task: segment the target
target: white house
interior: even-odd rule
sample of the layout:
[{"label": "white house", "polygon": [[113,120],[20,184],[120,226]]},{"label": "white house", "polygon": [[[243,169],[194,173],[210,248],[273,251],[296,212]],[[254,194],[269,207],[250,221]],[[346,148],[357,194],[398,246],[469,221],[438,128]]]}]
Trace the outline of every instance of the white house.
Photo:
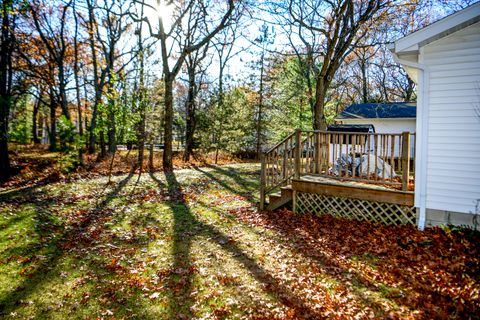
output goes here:
[{"label": "white house", "polygon": [[[389,134],[388,133],[394,134],[406,132],[416,133],[416,102],[395,102],[393,103],[373,103],[353,104],[348,107],[335,118],[336,123],[344,125],[372,125],[375,133]],[[401,154],[397,144],[395,147],[395,156],[397,157]],[[411,154],[414,154],[414,139],[412,139]]]},{"label": "white house", "polygon": [[480,198],[480,3],[477,3],[394,42],[390,49],[396,61],[402,65],[418,86],[417,98],[416,147],[417,152],[415,168],[416,172],[415,205],[418,209],[419,228],[449,223],[459,225],[469,225],[479,229],[480,218],[479,214]]},{"label": "white house", "polygon": [[412,102],[396,102],[394,103],[374,103],[352,104],[336,117],[335,122],[342,124],[347,124],[362,125],[369,124],[373,126],[376,133],[399,133],[407,131],[413,133],[416,131],[416,103]]}]

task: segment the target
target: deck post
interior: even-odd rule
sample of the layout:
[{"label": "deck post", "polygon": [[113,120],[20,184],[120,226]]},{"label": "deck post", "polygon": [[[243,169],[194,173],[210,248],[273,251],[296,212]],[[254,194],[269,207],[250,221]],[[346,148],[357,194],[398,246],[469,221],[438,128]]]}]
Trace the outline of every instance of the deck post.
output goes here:
[{"label": "deck post", "polygon": [[296,129],[295,136],[295,144],[294,165],[294,176],[296,180],[300,177],[301,165],[302,146],[301,143],[301,129]]},{"label": "deck post", "polygon": [[320,139],[321,139],[321,133],[319,132],[314,132],[314,142],[315,144],[314,149],[315,167],[314,172],[317,174],[321,173],[321,149],[323,146]]},{"label": "deck post", "polygon": [[408,191],[409,178],[410,170],[410,133],[408,132],[403,132],[402,135],[402,154],[401,152],[402,158],[402,190],[404,191]]},{"label": "deck post", "polygon": [[283,148],[284,148],[283,153],[282,171],[282,179],[285,179],[287,176],[287,169],[288,155],[287,151],[288,145],[288,141],[285,141]]},{"label": "deck post", "polygon": [[[332,141],[332,136],[328,133],[326,133],[325,136],[325,143],[324,158],[325,162],[324,163],[325,173],[328,174],[329,167],[330,163],[330,145]],[[333,155],[332,158],[333,160]]]},{"label": "deck post", "polygon": [[260,156],[261,164],[261,168],[260,187],[260,204],[259,209],[264,211],[265,207],[265,199],[266,175],[266,167],[265,156],[262,152]]}]

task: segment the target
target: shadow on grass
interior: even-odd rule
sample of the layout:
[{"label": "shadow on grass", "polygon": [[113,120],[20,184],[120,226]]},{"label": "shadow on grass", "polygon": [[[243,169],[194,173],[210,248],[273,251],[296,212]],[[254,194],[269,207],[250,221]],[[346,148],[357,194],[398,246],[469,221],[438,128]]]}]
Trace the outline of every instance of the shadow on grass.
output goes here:
[{"label": "shadow on grass", "polygon": [[[223,175],[228,177],[234,180],[245,189],[248,190],[248,185],[252,183],[242,177],[241,173],[238,172],[238,169],[230,167],[227,168],[216,165],[207,165],[207,167],[212,169],[216,172]],[[258,173],[255,173],[255,181],[259,181],[260,175],[259,171]]]},{"label": "shadow on grass", "polygon": [[[184,195],[174,173],[172,172],[166,172],[165,174],[170,201],[168,203],[171,208],[173,215],[173,228],[174,232],[173,237],[172,253],[173,261],[173,269],[169,281],[169,287],[173,290],[170,294],[170,303],[169,308],[170,314],[170,318],[174,319],[181,318],[186,316],[191,317],[190,308],[194,302],[191,298],[192,286],[192,276],[193,267],[190,255],[191,248],[194,235],[191,231],[197,222],[186,203]],[[183,309],[186,314],[180,314],[179,309]],[[160,183],[159,187],[166,186]],[[159,180],[154,178],[158,184]]]},{"label": "shadow on grass", "polygon": [[193,169],[201,173],[213,181],[217,183],[223,188],[235,194],[246,198],[249,202],[253,203],[255,200],[253,196],[251,195],[251,191],[247,189],[246,185],[247,181],[240,177],[236,171],[231,174],[227,171],[213,166],[208,166],[217,172],[225,176],[234,180],[237,184],[241,185],[243,190],[241,190],[234,188],[227,182],[220,179],[213,174],[199,167],[193,167]]},{"label": "shadow on grass", "polygon": [[[174,221],[173,225],[174,231],[172,253],[174,261],[174,269],[170,278],[170,286],[173,290],[170,294],[170,317],[174,319],[194,316],[189,309],[194,303],[192,296],[192,271],[194,267],[190,254],[193,239],[197,236],[201,236],[212,239],[224,250],[231,253],[234,258],[258,281],[264,284],[264,290],[273,295],[282,303],[292,309],[296,318],[320,317],[314,310],[307,305],[306,301],[292,294],[292,290],[286,286],[282,284],[239,247],[232,239],[217,229],[198,220],[191,211],[186,203],[184,195],[174,173],[165,173]],[[163,183],[155,178],[160,188],[164,187]],[[184,309],[186,314],[178,314],[180,308]]]},{"label": "shadow on grass", "polygon": [[[297,296],[291,294],[291,288],[281,284],[278,280],[235,244],[233,240],[227,235],[213,226],[201,222],[193,215],[185,201],[181,188],[173,173],[168,173],[166,176],[170,197],[176,204],[171,205],[175,220],[174,225],[175,236],[173,253],[176,267],[181,268],[191,268],[193,263],[182,259],[190,259],[189,253],[193,237],[200,236],[212,239],[224,250],[231,253],[240,264],[253,275],[256,280],[264,284],[265,290],[279,299],[282,303],[295,311],[295,317],[322,317],[319,313],[309,307],[307,301]],[[379,292],[376,284],[363,277],[360,273],[348,270],[330,257],[325,255],[309,244],[307,240],[300,237],[292,236],[289,229],[284,229],[277,222],[272,220],[271,223],[277,226],[276,230],[293,241],[287,245],[299,255],[316,262],[326,276],[330,277],[343,284],[355,282],[361,287],[375,292]],[[183,296],[172,296],[171,305],[172,312],[184,300],[193,289],[188,272],[181,284],[186,284]],[[382,303],[364,296],[353,288],[352,294],[360,301],[371,306],[381,314],[388,311]],[[218,178],[212,173],[196,167],[195,169],[219,184],[223,188],[231,192],[242,195],[243,193],[228,185],[228,183]],[[238,182],[236,178],[231,176],[229,171],[223,169],[217,170],[213,169],[233,179],[239,183],[245,185],[246,181]],[[188,228],[187,224],[199,226],[194,230]],[[224,214],[218,210],[217,214]],[[193,301],[187,303],[192,306]],[[173,313],[171,318],[175,318]],[[206,204],[200,204],[206,207]]]},{"label": "shadow on grass", "polygon": [[[174,173],[165,173],[165,183],[152,174],[150,176],[160,189],[168,193],[169,199],[166,203],[170,206],[173,216],[173,243],[172,247],[173,267],[168,277],[170,292],[168,292],[169,314],[170,318],[189,318],[193,316],[191,308],[195,302],[194,293],[194,283],[195,267],[191,251],[195,237],[201,237],[210,239],[225,251],[230,253],[258,282],[262,283],[265,291],[277,298],[280,302],[289,307],[295,312],[293,316],[297,318],[322,318],[321,314],[309,307],[307,299],[292,294],[292,289],[288,286],[281,283],[275,275],[260,265],[257,261],[244,251],[226,234],[215,227],[198,220],[187,203],[181,187]],[[109,192],[101,202],[94,208],[86,213],[84,219],[74,225],[73,229],[59,230],[59,236],[46,242],[46,260],[30,273],[30,278],[25,280],[5,296],[0,298],[0,317],[19,308],[20,301],[25,300],[51,278],[58,277],[58,266],[61,259],[68,254],[68,249],[63,246],[66,241],[76,247],[75,239],[82,239],[81,245],[89,246],[89,238],[85,239],[89,227],[96,223],[103,224],[101,219],[111,214],[110,210],[103,210],[120,192],[132,178],[132,173],[116,185],[115,189]],[[310,248],[307,241],[291,243],[291,247],[298,249],[298,253],[332,269],[327,269],[327,274],[335,277],[344,284],[349,279],[337,273],[348,272],[328,257],[321,254],[313,254],[315,247]],[[50,226],[61,229],[63,227],[50,220],[52,215],[47,204],[34,203],[37,207],[36,218],[46,227]],[[229,186],[227,182],[204,170],[196,169],[231,192],[243,195],[240,191]],[[36,230],[37,234],[44,236],[53,230]],[[91,266],[93,272],[103,268],[100,262],[98,266]],[[284,229],[285,235],[291,239],[295,238]],[[229,171],[222,169],[224,175],[230,177]],[[129,296],[127,303],[137,296]],[[97,273],[97,277],[102,277],[101,273]],[[365,283],[360,277],[359,282]],[[328,272],[334,268],[335,272]],[[245,179],[242,183],[248,183]],[[142,299],[139,295],[138,300]]]},{"label": "shadow on grass", "polygon": [[15,204],[19,202],[19,198],[31,197],[33,198],[38,194],[44,194],[38,190],[45,185],[39,184],[35,184],[35,185],[1,192],[0,195],[0,203],[13,204]]},{"label": "shadow on grass", "polygon": [[12,217],[6,221],[2,223],[0,223],[0,231],[7,229],[17,224],[26,219],[26,215],[17,215]]},{"label": "shadow on grass", "polygon": [[[67,242],[71,245],[78,245],[83,241],[93,241],[86,238],[86,230],[105,216],[104,209],[119,193],[123,189],[133,176],[131,172],[126,178],[119,182],[115,188],[106,195],[105,199],[94,208],[90,210],[78,221],[66,228],[55,220],[50,208],[51,203],[44,200],[36,201],[35,197],[41,198],[45,193],[44,191],[29,192],[28,197],[35,196],[26,202],[35,204],[35,232],[40,240],[40,243],[34,244],[31,249],[37,246],[39,249],[43,248],[42,257],[37,266],[30,269],[24,280],[12,290],[0,298],[0,316],[9,314],[17,308],[43,284],[53,278],[59,276],[54,272],[62,257],[68,255],[68,249]],[[42,239],[47,239],[43,244]],[[55,234],[58,236],[51,236]]]},{"label": "shadow on grass", "polygon": [[[354,280],[366,288],[374,291],[378,291],[378,288],[372,283],[363,277],[361,274],[353,272],[353,274],[345,269],[335,261],[320,252],[310,245],[306,239],[301,238],[301,239],[290,242],[289,245],[297,254],[315,261],[321,265],[326,267],[327,271],[326,274],[340,282],[345,283],[350,281],[349,277],[354,276]],[[211,168],[215,172],[223,175],[233,180],[244,188],[246,189],[249,182],[245,179],[233,168],[226,169],[218,166],[209,165],[208,168]],[[196,167],[194,169],[201,172],[213,180],[216,181],[224,188],[239,195],[243,195],[243,194],[231,187],[225,182],[218,178],[213,174]],[[292,237],[291,230],[284,230],[277,220],[271,218],[270,223],[277,226],[276,230],[281,232],[286,237],[291,239],[297,237]],[[383,307],[370,299],[365,299],[372,304],[375,304],[377,308],[383,309]]]}]

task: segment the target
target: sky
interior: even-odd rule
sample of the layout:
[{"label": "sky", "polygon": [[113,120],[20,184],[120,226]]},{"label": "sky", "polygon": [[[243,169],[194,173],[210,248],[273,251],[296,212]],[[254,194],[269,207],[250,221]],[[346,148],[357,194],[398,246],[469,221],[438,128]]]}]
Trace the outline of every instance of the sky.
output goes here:
[{"label": "sky", "polygon": [[[240,82],[248,77],[254,71],[248,66],[251,62],[259,59],[259,49],[255,44],[254,39],[260,35],[262,26],[265,22],[274,22],[275,18],[264,10],[256,8],[252,18],[243,24],[241,30],[242,36],[236,41],[234,51],[242,51],[237,55],[231,59],[226,71],[231,77]],[[159,15],[161,16],[167,29],[171,26],[173,10],[173,6],[164,5],[165,1],[161,0],[160,5],[158,5],[156,0],[145,0],[145,2],[155,9],[146,9],[145,14],[150,21],[157,21]],[[442,5],[442,0],[438,0],[433,5],[432,9],[436,12],[435,20],[447,15],[454,10],[477,1],[475,0],[449,0],[449,7]],[[285,52],[287,49],[288,39],[283,32],[281,26],[271,26],[269,30],[274,32],[274,39],[268,47],[269,51]],[[156,78],[161,77],[162,69],[161,64],[160,47],[157,45],[153,47],[152,54],[149,58],[150,65],[149,70],[150,74]],[[214,58],[208,69],[209,77],[211,81],[216,81],[219,67],[217,59]],[[145,38],[149,36],[148,28],[145,25],[143,32]],[[171,58],[170,65],[174,65],[174,58]]]},{"label": "sky", "polygon": [[[233,52],[240,52],[231,59],[226,69],[226,73],[232,77],[237,79],[246,78],[252,72],[248,65],[251,61],[259,58],[254,51],[258,50],[252,42],[260,33],[260,28],[264,22],[262,20],[273,19],[264,13],[261,19],[251,19],[248,23],[244,23],[241,32],[242,36],[236,41]],[[173,6],[164,5],[163,1],[159,6],[156,0],[145,0],[145,3],[156,9],[148,9],[147,5],[144,14],[156,27],[159,15],[161,16],[167,29],[171,26],[172,22]],[[152,55],[149,59],[151,65],[149,70],[150,74],[157,78],[161,77],[162,68],[159,62],[161,57],[159,45],[154,45]],[[218,58],[214,57],[212,62],[208,68],[209,77],[211,81],[217,81],[219,67]],[[144,37],[149,37],[149,32],[148,27],[144,24],[143,31]],[[175,59],[171,58],[170,65],[174,65]],[[135,39],[127,39],[127,41],[135,41]]]}]

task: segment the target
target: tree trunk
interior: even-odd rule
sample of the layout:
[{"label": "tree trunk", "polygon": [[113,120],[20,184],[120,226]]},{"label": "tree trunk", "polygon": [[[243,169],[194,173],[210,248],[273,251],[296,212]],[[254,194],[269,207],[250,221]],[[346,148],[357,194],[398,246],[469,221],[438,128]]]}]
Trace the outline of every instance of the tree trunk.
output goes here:
[{"label": "tree trunk", "polygon": [[[107,61],[108,61],[108,65],[109,75],[108,74],[109,92],[110,92],[108,101],[107,118],[108,129],[107,133],[108,137],[108,150],[109,154],[115,153],[116,149],[116,134],[115,111],[115,101],[113,97],[114,95],[114,82],[113,78],[114,60],[115,44],[111,42],[111,49],[109,53]],[[140,76],[143,77],[143,71]],[[143,61],[142,63],[141,68],[143,68]],[[141,60],[143,60],[143,52]]]},{"label": "tree trunk", "polygon": [[193,154],[194,140],[194,135],[196,123],[195,114],[195,99],[196,93],[195,74],[195,70],[189,70],[189,86],[186,104],[186,137],[184,154],[183,159],[186,163],[189,161],[192,154]]},{"label": "tree trunk", "polygon": [[260,64],[261,62],[260,79],[259,97],[258,114],[256,130],[257,140],[256,151],[257,159],[260,159],[261,154],[262,140],[262,129],[263,107],[263,93],[264,84],[263,80],[264,70],[264,51],[262,53]]},{"label": "tree trunk", "polygon": [[[216,123],[218,119],[218,114],[224,107],[224,101],[223,78],[224,68],[225,64],[220,63],[219,74],[219,90],[218,109],[215,113],[214,122],[214,126],[216,126]],[[214,139],[212,139],[215,143],[215,164],[219,163],[218,162],[218,156],[220,145],[220,136],[222,133],[223,128],[222,123],[224,122],[220,121],[219,120],[218,127],[214,129]]]},{"label": "tree trunk", "polygon": [[150,141],[149,158],[149,171],[152,172],[154,171],[154,162],[153,164],[154,156],[154,145],[153,141]]},{"label": "tree trunk", "polygon": [[[91,153],[89,149],[90,145],[90,137],[89,133],[91,132],[88,123],[89,123],[87,115],[85,113],[83,121],[86,130],[84,138],[84,146],[86,150],[90,153]],[[83,86],[83,94],[85,98],[84,101],[84,106],[85,110],[88,110],[88,106],[89,106],[87,97],[88,97],[87,81],[84,81]],[[84,72],[84,74],[84,79],[86,76]],[[95,151],[94,149],[93,152]]]},{"label": "tree trunk", "polygon": [[66,91],[66,84],[64,72],[64,65],[63,60],[57,62],[58,66],[59,89],[60,99],[60,105],[63,114],[69,122],[71,120],[71,116],[68,107],[68,101]]},{"label": "tree trunk", "polygon": [[415,84],[413,80],[407,75],[407,80],[408,84],[406,89],[405,102],[411,102],[413,97],[414,89]]},{"label": "tree trunk", "polygon": [[97,138],[95,132],[95,131],[97,127],[97,119],[99,115],[98,107],[101,101],[101,93],[99,92],[95,94],[95,96],[94,103],[92,112],[92,116],[90,121],[89,134],[89,145],[88,150],[90,154],[92,154],[96,152],[96,146]]},{"label": "tree trunk", "polygon": [[49,150],[52,151],[56,151],[57,147],[56,140],[56,103],[52,89],[50,89],[50,128],[49,137],[50,143]]},{"label": "tree trunk", "polygon": [[[84,165],[83,152],[83,146],[81,142],[83,137],[82,109],[80,93],[79,68],[79,63],[78,40],[78,18],[76,13],[75,6],[73,10],[75,24],[74,45],[74,74],[76,94],[77,108],[77,130],[80,138],[78,143],[77,141],[79,165],[82,166]],[[74,1],[74,7],[76,4]]]},{"label": "tree trunk", "polygon": [[8,98],[2,96],[0,99],[0,180],[5,180],[10,174],[10,163],[8,149],[8,124],[9,104],[10,102]]},{"label": "tree trunk", "polygon": [[74,48],[74,74],[76,94],[77,106],[77,117],[78,115],[77,124],[78,132],[80,136],[83,136],[82,110],[80,91],[79,70],[79,63],[78,40],[77,41],[78,34],[78,19],[76,14],[74,10],[75,25]]},{"label": "tree trunk", "polygon": [[[140,120],[138,124],[137,132],[137,136],[138,152],[137,164],[140,169],[140,173],[142,173],[143,169],[143,164],[145,152],[145,140],[146,142],[145,135],[146,131],[145,128],[146,124],[145,117],[145,108],[146,107],[142,106],[143,110],[141,110],[140,115]],[[140,103],[140,104],[144,104],[143,98],[144,100],[143,94]]]},{"label": "tree trunk", "polygon": [[298,128],[303,130],[303,122],[304,104],[304,96],[302,95],[300,95],[299,102],[299,120],[299,124]]},{"label": "tree trunk", "polygon": [[[110,154],[114,154],[116,150],[116,133],[115,116],[114,111],[110,109],[109,111],[108,109],[108,125],[109,125],[107,134],[108,136],[108,153]],[[112,108],[112,103],[114,102],[110,102],[110,108]]]},{"label": "tree trunk", "polygon": [[94,103],[93,107],[91,120],[89,128],[89,139],[88,150],[90,154],[95,153],[96,145],[96,140],[95,131],[97,123],[98,110],[98,106],[101,100],[102,90],[99,81],[98,69],[97,60],[97,51],[95,41],[95,30],[94,26],[96,22],[95,19],[93,3],[89,0],[87,0],[88,14],[88,22],[87,26],[89,37],[89,42],[92,56],[93,76],[94,88],[95,94]]},{"label": "tree trunk", "polygon": [[38,136],[38,125],[37,127],[38,121],[38,114],[40,107],[40,99],[37,99],[37,100],[33,107],[32,120],[32,139],[34,144],[39,144],[40,142],[40,140]]},{"label": "tree trunk", "polygon": [[97,99],[97,93],[96,95],[92,112],[92,117],[90,122],[89,133],[89,145],[88,150],[90,154],[91,154],[95,153],[96,149],[96,138],[95,131],[97,124],[98,110],[98,106],[100,99]]},{"label": "tree trunk", "polygon": [[324,111],[324,107],[326,95],[326,91],[329,85],[329,83],[322,76],[317,80],[316,91],[316,98],[314,112],[314,125],[313,123],[314,130],[326,130],[327,126]]},{"label": "tree trunk", "polygon": [[5,180],[10,174],[10,163],[8,149],[8,119],[9,115],[10,99],[6,96],[1,95],[0,100],[0,180]]},{"label": "tree trunk", "polygon": [[[141,30],[138,34],[137,42],[138,46],[139,58],[139,96],[138,102],[140,119],[137,125],[137,134],[138,154],[137,163],[140,169],[139,174],[139,178],[142,173],[143,169],[144,153],[145,149],[146,133],[146,101],[145,78],[145,54],[143,46],[142,35]],[[142,27],[142,21],[139,25],[139,31]],[[143,5],[141,11],[143,16]]]},{"label": "tree trunk", "polygon": [[42,144],[45,136],[44,128],[45,130],[46,121],[44,118],[44,109],[43,107],[40,111],[38,119],[39,133],[39,140]]},{"label": "tree trunk", "polygon": [[193,151],[195,142],[194,139],[194,135],[196,124],[195,116],[191,110],[190,115],[187,115],[187,126],[186,131],[185,148],[183,160],[186,162],[190,161],[190,157],[193,155]]},{"label": "tree trunk", "polygon": [[164,142],[163,165],[163,169],[167,172],[173,171],[173,164],[172,160],[173,156],[172,144],[173,136],[173,80],[170,75],[165,75],[165,113]]},{"label": "tree trunk", "polygon": [[10,110],[11,97],[12,69],[11,67],[12,63],[12,54],[13,50],[12,41],[12,36],[10,28],[10,21],[11,15],[9,14],[12,1],[6,0],[2,3],[1,11],[2,21],[1,32],[0,55],[0,180],[5,180],[10,176],[11,172],[10,162],[8,148],[8,122]]},{"label": "tree trunk", "polygon": [[361,64],[362,82],[362,99],[363,103],[368,103],[368,86],[366,64],[365,57],[362,57],[362,59],[360,63]]},{"label": "tree trunk", "polygon": [[100,159],[104,159],[106,155],[106,150],[105,135],[103,131],[103,130],[99,132],[100,142],[99,140],[100,146],[100,156],[99,154]]}]

